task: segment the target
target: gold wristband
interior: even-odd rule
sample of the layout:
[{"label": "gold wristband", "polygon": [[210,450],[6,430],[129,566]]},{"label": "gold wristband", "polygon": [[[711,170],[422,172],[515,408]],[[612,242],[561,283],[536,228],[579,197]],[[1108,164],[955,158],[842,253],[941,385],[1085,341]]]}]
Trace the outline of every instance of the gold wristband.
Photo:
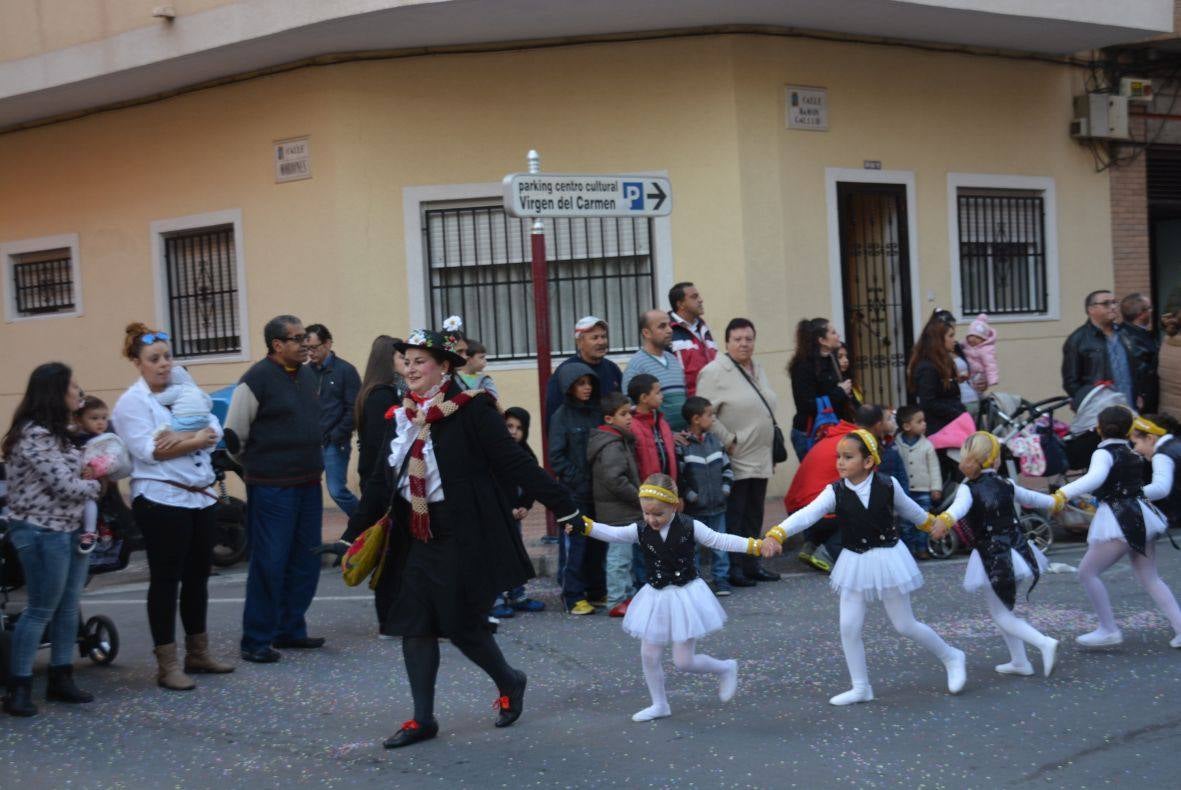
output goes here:
[{"label": "gold wristband", "polygon": [[594,522],[589,516],[582,516],[583,526],[583,530],[582,532],[583,536],[589,536],[592,530]]},{"label": "gold wristband", "polygon": [[928,513],[926,519],[921,524],[917,524],[916,528],[921,531],[927,533],[931,532],[937,520],[937,518],[932,514]]},{"label": "gold wristband", "polygon": [[748,542],[746,552],[746,554],[753,556],[758,556],[761,552],[761,540],[753,538],[748,538]]},{"label": "gold wristband", "polygon": [[780,525],[776,525],[766,532],[766,537],[773,538],[782,545],[788,537],[785,530]]}]

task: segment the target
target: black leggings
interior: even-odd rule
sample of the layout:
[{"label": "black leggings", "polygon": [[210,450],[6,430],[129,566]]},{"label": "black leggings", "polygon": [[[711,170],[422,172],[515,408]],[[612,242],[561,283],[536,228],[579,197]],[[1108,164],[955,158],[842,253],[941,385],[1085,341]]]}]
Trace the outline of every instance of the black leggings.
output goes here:
[{"label": "black leggings", "polygon": [[203,634],[206,630],[206,615],[208,599],[207,583],[217,532],[215,506],[193,509],[163,505],[139,496],[133,501],[133,513],[144,538],[150,574],[147,602],[148,620],[153,641],[156,646],[174,643],[178,593],[179,588],[179,608],[182,624],[187,635]]},{"label": "black leggings", "polygon": [[[402,648],[414,705],[414,721],[425,723],[432,720],[437,672],[440,661],[439,643],[437,637],[402,637]],[[451,641],[465,656],[488,674],[502,695],[516,688],[518,681],[517,673],[508,664],[490,632],[481,625],[467,633],[452,635]]]},{"label": "black leggings", "polygon": [[[727,532],[738,536],[758,538],[762,527],[768,478],[747,478],[734,481],[727,503],[726,522]],[[743,553],[731,553],[731,574],[735,576],[750,576],[757,573],[760,568],[759,558]]]}]

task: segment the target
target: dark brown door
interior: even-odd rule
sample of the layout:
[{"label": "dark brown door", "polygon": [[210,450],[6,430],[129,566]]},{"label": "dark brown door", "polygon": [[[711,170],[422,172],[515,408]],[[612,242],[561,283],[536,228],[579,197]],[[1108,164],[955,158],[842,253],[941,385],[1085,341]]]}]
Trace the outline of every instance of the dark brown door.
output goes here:
[{"label": "dark brown door", "polygon": [[907,403],[906,363],[913,341],[905,187],[901,185],[838,183],[838,203],[845,332],[854,380],[861,390],[865,402],[896,407]]}]

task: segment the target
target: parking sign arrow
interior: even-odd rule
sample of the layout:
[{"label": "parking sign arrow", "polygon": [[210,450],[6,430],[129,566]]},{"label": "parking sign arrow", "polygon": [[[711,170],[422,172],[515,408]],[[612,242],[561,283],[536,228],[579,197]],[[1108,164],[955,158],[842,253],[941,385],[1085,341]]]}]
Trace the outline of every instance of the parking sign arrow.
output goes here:
[{"label": "parking sign arrow", "polygon": [[658,211],[663,204],[667,196],[658,182],[651,182],[651,187],[656,191],[647,193],[646,197],[650,199],[655,199],[656,201],[653,209]]}]

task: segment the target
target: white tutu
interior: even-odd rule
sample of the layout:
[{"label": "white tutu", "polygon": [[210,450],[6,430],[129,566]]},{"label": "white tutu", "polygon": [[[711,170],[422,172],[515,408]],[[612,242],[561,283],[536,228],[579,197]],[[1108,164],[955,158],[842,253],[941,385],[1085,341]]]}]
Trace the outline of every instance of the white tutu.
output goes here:
[{"label": "white tutu", "polygon": [[646,584],[636,593],[628,607],[622,623],[623,630],[634,637],[656,644],[664,644],[696,639],[720,629],[728,616],[706,583],[700,577],[683,586],[670,585],[658,590]]},{"label": "white tutu", "polygon": [[[975,591],[991,586],[978,549],[973,549],[970,556],[963,582],[963,588],[967,591]],[[1026,560],[1015,550],[1011,550],[1011,554],[1015,578],[1019,581],[1032,577],[1032,573]],[[1042,551],[1034,545],[1030,545],[1038,565],[1039,573],[1044,572],[1048,566],[1048,561]]]},{"label": "white tutu", "polygon": [[923,577],[916,563],[904,543],[900,541],[892,547],[871,549],[863,553],[857,553],[847,549],[842,549],[830,574],[830,585],[834,591],[860,593],[868,600],[879,599],[884,591],[893,590],[903,593],[910,593],[923,585]]},{"label": "white tutu", "polygon": [[[1112,510],[1106,503],[1100,503],[1089,527],[1087,540],[1089,544],[1099,543],[1109,540],[1118,540],[1127,542]],[[1150,541],[1167,530],[1167,524],[1156,509],[1148,506],[1145,502],[1141,501],[1140,506],[1144,516],[1147,540]]]}]

